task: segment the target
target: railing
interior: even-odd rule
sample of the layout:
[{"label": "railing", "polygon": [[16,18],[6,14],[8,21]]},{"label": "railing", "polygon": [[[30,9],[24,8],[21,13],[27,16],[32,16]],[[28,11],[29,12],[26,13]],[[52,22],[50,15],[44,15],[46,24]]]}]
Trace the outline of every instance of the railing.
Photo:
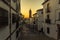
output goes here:
[{"label": "railing", "polygon": [[49,8],[47,8],[46,11],[47,13],[51,12]]},{"label": "railing", "polygon": [[46,19],[45,21],[46,23],[51,24],[51,20],[50,19]]}]

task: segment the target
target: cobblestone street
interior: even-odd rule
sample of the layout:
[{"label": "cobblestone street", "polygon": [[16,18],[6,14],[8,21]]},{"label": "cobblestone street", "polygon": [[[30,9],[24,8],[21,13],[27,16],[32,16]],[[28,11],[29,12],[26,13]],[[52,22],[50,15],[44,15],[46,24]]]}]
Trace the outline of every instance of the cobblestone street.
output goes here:
[{"label": "cobblestone street", "polygon": [[30,29],[24,26],[23,29],[22,34],[20,38],[20,40],[54,40],[54,39],[47,37],[45,34],[36,32],[32,32],[29,30]]}]

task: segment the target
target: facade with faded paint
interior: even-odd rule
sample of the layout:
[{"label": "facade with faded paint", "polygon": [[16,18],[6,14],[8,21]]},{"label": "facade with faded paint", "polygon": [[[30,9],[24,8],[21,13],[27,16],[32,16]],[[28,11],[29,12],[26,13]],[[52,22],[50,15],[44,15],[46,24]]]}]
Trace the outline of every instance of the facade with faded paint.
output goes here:
[{"label": "facade with faded paint", "polygon": [[20,0],[0,0],[0,40],[18,40],[18,39],[20,35],[19,32],[20,34],[19,30],[19,26],[17,25],[19,25],[20,15],[19,16],[20,10]]},{"label": "facade with faded paint", "polygon": [[56,39],[60,39],[60,0],[45,0],[44,4],[43,2],[43,7],[44,19],[44,31],[46,35],[52,38]]},{"label": "facade with faded paint", "polygon": [[37,12],[38,18],[37,16],[38,20],[38,31],[43,31],[43,24],[44,18],[42,17],[44,17],[43,13],[43,9],[38,9]]}]

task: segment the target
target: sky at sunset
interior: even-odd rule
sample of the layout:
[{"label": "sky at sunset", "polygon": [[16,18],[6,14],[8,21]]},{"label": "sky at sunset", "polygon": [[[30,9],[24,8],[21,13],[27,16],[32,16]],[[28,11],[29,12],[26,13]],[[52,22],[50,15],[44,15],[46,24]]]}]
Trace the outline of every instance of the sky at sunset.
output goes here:
[{"label": "sky at sunset", "polygon": [[31,9],[32,10],[32,14],[36,13],[36,10],[39,9],[43,8],[41,4],[42,4],[44,0],[21,0],[21,10],[22,14],[26,17],[24,18],[28,18],[29,16],[29,10]]}]

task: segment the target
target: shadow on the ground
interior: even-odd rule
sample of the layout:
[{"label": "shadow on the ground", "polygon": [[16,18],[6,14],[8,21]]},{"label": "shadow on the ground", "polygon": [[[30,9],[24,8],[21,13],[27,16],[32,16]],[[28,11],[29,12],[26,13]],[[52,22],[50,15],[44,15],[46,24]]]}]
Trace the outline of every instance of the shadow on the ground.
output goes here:
[{"label": "shadow on the ground", "polygon": [[24,26],[23,29],[23,30],[19,39],[20,40],[56,40],[51,38],[50,38],[43,33],[33,32],[29,30],[30,29]]}]

